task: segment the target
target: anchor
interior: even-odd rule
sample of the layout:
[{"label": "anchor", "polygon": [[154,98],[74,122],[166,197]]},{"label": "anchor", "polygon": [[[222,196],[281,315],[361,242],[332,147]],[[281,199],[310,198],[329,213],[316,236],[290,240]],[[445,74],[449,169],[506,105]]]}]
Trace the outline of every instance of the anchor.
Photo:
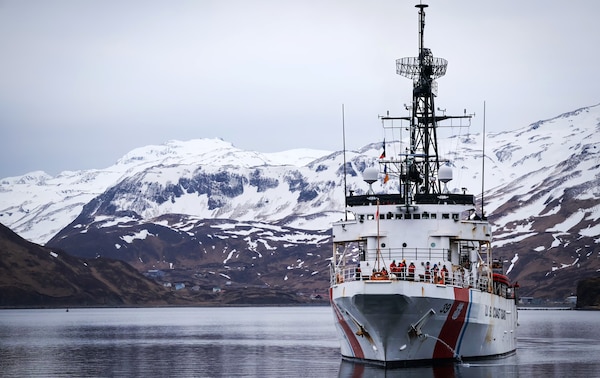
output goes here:
[{"label": "anchor", "polygon": [[446,347],[452,352],[453,356],[459,363],[463,364],[462,358],[452,347],[443,340],[437,337],[424,333],[422,329],[432,316],[436,314],[435,310],[431,308],[415,323],[410,325],[409,335],[413,337],[424,338],[431,338],[436,340]]}]

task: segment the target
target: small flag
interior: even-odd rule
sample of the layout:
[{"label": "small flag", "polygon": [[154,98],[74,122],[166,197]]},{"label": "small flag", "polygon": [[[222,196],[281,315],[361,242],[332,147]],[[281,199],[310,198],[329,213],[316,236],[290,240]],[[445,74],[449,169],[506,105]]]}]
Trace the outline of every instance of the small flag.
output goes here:
[{"label": "small flag", "polygon": [[389,180],[389,175],[387,171],[387,163],[384,167],[384,174],[385,174],[383,182],[384,182],[385,185]]},{"label": "small flag", "polygon": [[382,159],[386,157],[385,144],[385,139],[384,139],[382,147],[383,147],[383,151],[381,155],[380,154],[380,159]]}]

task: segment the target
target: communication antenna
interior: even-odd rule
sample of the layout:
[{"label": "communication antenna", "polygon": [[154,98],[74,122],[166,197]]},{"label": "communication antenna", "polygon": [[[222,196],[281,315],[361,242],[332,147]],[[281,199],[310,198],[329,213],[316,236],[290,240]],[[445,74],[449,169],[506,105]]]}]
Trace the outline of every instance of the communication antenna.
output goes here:
[{"label": "communication antenna", "polygon": [[483,107],[483,131],[482,154],[482,178],[481,207],[482,219],[485,219],[484,206],[484,191],[485,185],[484,187],[485,167],[485,151],[486,129],[486,103],[484,100]]},{"label": "communication antenna", "polygon": [[343,168],[344,190],[344,216],[346,221],[348,220],[347,207],[347,179],[346,154],[345,131],[345,117],[344,104],[342,104],[342,120],[343,142]]}]

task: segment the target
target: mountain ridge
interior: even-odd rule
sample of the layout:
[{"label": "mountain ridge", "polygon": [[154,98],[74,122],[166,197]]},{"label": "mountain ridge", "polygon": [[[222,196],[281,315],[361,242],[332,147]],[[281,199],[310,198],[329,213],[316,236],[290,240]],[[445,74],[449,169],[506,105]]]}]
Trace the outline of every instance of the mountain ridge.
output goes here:
[{"label": "mountain ridge", "polygon": [[[203,228],[206,224],[224,222],[234,229],[243,223],[254,222],[264,231],[268,223],[287,230],[270,239],[263,238],[261,243],[285,250],[285,234],[303,230],[319,243],[310,244],[326,264],[329,254],[327,241],[319,239],[332,221],[343,217],[345,170],[348,189],[357,194],[365,193],[368,188],[360,176],[365,168],[378,164],[383,144],[379,142],[369,143],[359,150],[342,152],[313,151],[304,156],[302,150],[268,157],[237,150],[225,141],[194,140],[158,147],[143,147],[125,155],[115,166],[104,171],[88,171],[60,176],[66,180],[55,183],[51,190],[44,186],[54,179],[41,173],[0,180],[0,221],[7,218],[17,231],[38,239],[47,237],[50,245],[67,247],[70,252],[78,248],[71,241],[90,238],[86,245],[103,245],[99,255],[117,256],[127,244],[122,241],[142,232],[150,224],[162,225],[192,240],[196,234],[204,232],[215,240],[229,240],[212,251],[206,249],[202,254],[227,254],[233,249],[251,251],[256,240]],[[497,254],[505,259],[509,276],[521,284],[524,294],[567,296],[574,291],[573,278],[597,274],[600,268],[597,249],[600,213],[598,188],[600,160],[600,105],[578,109],[515,130],[488,134],[486,141],[486,185],[484,208],[494,226],[494,246]],[[455,173],[449,188],[454,191],[461,187],[480,188],[481,182],[482,133],[469,133],[441,138],[440,151],[452,163]],[[296,259],[318,265],[319,291],[328,284],[326,268],[308,256],[308,250],[302,250]],[[373,187],[377,192],[390,192],[399,186],[395,179],[384,185],[383,173]],[[178,260],[177,253],[187,254],[179,250],[166,265],[197,264],[188,258]],[[167,250],[168,244],[148,242],[146,247]],[[119,236],[110,243],[104,243],[102,237],[111,233]],[[279,284],[290,284],[282,269]],[[148,269],[151,265],[128,261],[141,269]],[[221,263],[222,274],[227,274],[226,264]],[[204,146],[205,152],[189,151]],[[210,264],[215,264],[220,260],[212,257]],[[277,279],[273,278],[269,285],[276,285]]]}]

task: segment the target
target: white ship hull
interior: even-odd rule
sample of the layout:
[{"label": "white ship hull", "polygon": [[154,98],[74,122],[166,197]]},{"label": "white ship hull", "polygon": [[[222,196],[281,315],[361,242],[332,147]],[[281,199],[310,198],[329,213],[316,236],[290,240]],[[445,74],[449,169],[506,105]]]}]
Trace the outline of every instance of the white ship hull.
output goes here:
[{"label": "white ship hull", "polygon": [[337,330],[341,343],[341,352],[343,357],[389,366],[404,365],[435,360],[468,359],[506,355],[516,351],[517,310],[514,300],[475,289],[429,283],[397,280],[373,280],[342,283],[331,287],[330,294]]}]

